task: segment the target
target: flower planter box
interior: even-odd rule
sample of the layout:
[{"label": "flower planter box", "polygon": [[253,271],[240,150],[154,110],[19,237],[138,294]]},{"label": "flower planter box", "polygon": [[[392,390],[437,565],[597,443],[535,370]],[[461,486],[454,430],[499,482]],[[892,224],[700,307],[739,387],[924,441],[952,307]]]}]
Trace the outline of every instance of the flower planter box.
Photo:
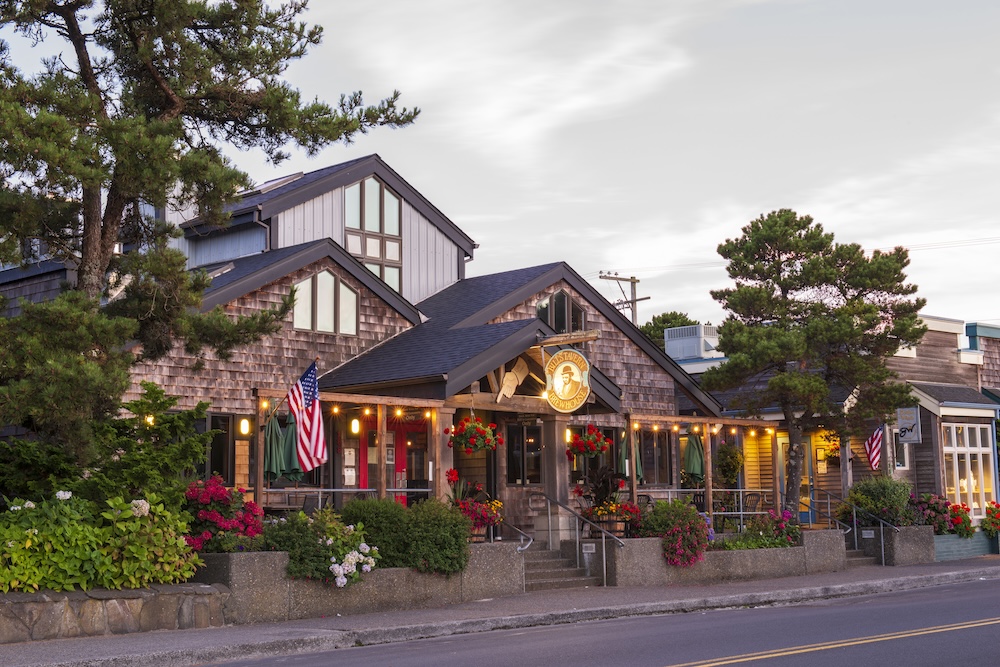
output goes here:
[{"label": "flower planter box", "polygon": [[941,561],[971,558],[983,555],[1000,553],[997,547],[997,538],[991,539],[979,530],[970,538],[962,538],[954,534],[934,536],[934,560]]},{"label": "flower planter box", "polygon": [[230,596],[225,606],[225,623],[239,624],[280,621],[334,615],[423,608],[515,594],[524,593],[524,575],[523,554],[516,552],[517,542],[470,544],[470,560],[464,571],[451,576],[427,574],[404,568],[378,568],[364,575],[360,582],[339,589],[318,581],[289,579],[286,574],[288,555],[283,552],[256,552],[225,554],[202,554],[207,565],[197,572],[194,581],[209,584],[223,584],[229,589]]},{"label": "flower planter box", "polygon": [[[867,556],[874,557],[880,562],[882,557],[882,535],[885,539],[885,566],[901,566],[935,562],[935,538],[932,526],[907,526],[899,528],[898,532],[888,529],[881,531],[877,528],[859,527],[859,545]],[[847,541],[852,541],[850,534]]]},{"label": "flower planter box", "polygon": [[[649,586],[679,584],[704,584],[726,581],[768,579],[842,570],[846,568],[846,551],[840,531],[809,531],[803,535],[803,546],[782,548],[706,552],[702,561],[687,567],[669,566],[662,555],[662,541],[658,538],[625,539],[625,548],[608,546],[608,585],[621,586]],[[600,567],[600,543],[596,540],[596,556],[591,560]]]}]

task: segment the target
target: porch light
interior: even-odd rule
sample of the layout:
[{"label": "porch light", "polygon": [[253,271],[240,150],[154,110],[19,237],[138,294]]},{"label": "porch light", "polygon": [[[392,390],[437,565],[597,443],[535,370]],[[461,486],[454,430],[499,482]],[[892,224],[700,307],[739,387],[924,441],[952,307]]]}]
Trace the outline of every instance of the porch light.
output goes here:
[{"label": "porch light", "polygon": [[401,417],[403,414],[403,410],[400,408],[396,408],[395,412],[395,416],[397,417]]},{"label": "porch light", "polygon": [[371,412],[370,408],[366,407],[364,410],[364,414],[365,416],[369,416]]},{"label": "porch light", "polygon": [[694,425],[692,430],[696,433],[699,431],[699,427],[696,425]]},{"label": "porch light", "polygon": [[426,410],[424,414],[424,418],[426,419],[430,419],[431,415],[431,411],[430,410]]},{"label": "porch light", "polygon": [[752,437],[756,437],[756,432],[755,430],[751,430],[750,432],[750,436]]},{"label": "porch light", "polygon": [[632,426],[633,430],[638,430],[640,429],[640,425],[638,422],[634,422]]},{"label": "porch light", "polygon": [[360,423],[359,419],[355,418],[351,420],[351,433],[357,435],[360,431]]},{"label": "porch light", "polygon": [[339,414],[340,410],[339,406],[333,406],[332,409],[332,414],[337,415]]},{"label": "porch light", "polygon": [[730,430],[730,434],[733,435],[734,435],[737,433],[737,429],[734,427],[733,426]]},{"label": "porch light", "polygon": [[653,425],[652,430],[655,432],[659,430],[659,425]]},{"label": "porch light", "polygon": [[249,418],[240,418],[239,425],[239,431],[241,435],[246,436],[250,434],[251,430],[251,423]]},{"label": "porch light", "polygon": [[773,432],[774,431],[770,428],[767,428],[765,429],[767,434],[772,434]]},{"label": "porch light", "polygon": [[678,424],[674,424],[672,428],[673,431],[675,432],[679,432],[680,428]]},{"label": "porch light", "polygon": [[572,434],[570,428],[566,427],[564,437],[566,443],[570,443],[572,439]]},{"label": "porch light", "polygon": [[145,418],[145,422],[146,422],[148,426],[152,427],[155,423],[155,419],[153,415],[147,415]]},{"label": "porch light", "polygon": [[269,406],[269,401],[266,399],[262,399],[260,403],[260,406],[262,410],[267,410]]},{"label": "porch light", "polygon": [[719,427],[717,426],[713,426],[711,430],[712,434],[717,434],[719,431]]}]

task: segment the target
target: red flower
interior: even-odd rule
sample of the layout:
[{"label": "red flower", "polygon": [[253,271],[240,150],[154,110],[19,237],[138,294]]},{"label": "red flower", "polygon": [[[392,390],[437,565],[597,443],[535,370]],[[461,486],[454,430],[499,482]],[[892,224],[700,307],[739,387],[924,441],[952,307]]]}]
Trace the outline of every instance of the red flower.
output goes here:
[{"label": "red flower", "polygon": [[449,484],[453,484],[458,483],[459,479],[459,474],[457,470],[453,468],[451,468],[446,471],[446,479]]}]

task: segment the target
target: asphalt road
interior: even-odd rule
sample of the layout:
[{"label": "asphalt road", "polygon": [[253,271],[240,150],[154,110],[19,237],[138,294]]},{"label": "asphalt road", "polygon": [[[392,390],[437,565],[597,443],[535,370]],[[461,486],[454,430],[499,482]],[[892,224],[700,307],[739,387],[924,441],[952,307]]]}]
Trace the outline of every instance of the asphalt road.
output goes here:
[{"label": "asphalt road", "polygon": [[639,617],[463,635],[374,646],[340,649],[323,653],[211,664],[245,667],[271,665],[301,667],[340,664],[355,666],[408,667],[431,665],[586,667],[592,665],[625,665],[640,667],[700,667],[736,665],[835,667],[867,665],[921,667],[998,663],[997,646],[1000,635],[1000,580],[986,580],[893,593],[819,601],[791,606],[752,608]]}]

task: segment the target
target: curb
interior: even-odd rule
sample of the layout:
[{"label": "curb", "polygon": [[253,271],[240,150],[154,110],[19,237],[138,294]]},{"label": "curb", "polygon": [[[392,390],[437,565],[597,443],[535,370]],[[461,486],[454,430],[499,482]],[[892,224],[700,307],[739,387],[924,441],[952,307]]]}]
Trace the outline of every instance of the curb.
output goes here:
[{"label": "curb", "polygon": [[239,659],[260,659],[319,652],[358,646],[384,644],[506,629],[516,629],[627,617],[789,604],[807,601],[894,592],[983,579],[1000,579],[1000,571],[994,567],[946,573],[899,577],[870,581],[762,592],[712,596],[677,600],[514,615],[359,630],[308,630],[296,637],[189,650],[184,649],[46,664],[52,667],[186,667],[201,663]]}]

